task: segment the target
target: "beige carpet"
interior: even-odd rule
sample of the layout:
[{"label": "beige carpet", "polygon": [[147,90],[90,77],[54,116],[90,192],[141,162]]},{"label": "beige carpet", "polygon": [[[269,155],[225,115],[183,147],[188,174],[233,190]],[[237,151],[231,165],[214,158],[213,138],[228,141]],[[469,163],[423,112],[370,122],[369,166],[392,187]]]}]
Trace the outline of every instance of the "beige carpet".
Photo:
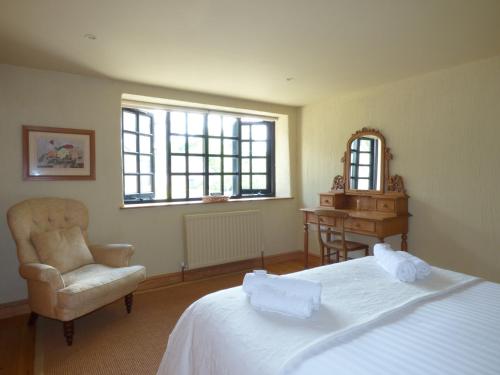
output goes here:
[{"label": "beige carpet", "polygon": [[221,289],[241,284],[242,276],[238,274],[212,279],[208,282],[196,282],[163,289],[158,291],[135,295],[132,314],[126,314],[123,301],[118,301],[100,310],[79,319],[75,323],[74,344],[69,348],[65,343],[60,322],[42,318],[38,321],[35,365],[38,372],[46,375],[67,374],[104,374],[108,375],[119,374],[155,374],[165,350],[168,336],[182,312],[195,300],[208,293]]},{"label": "beige carpet", "polygon": [[[135,295],[132,314],[126,314],[123,299],[75,321],[75,333],[73,346],[68,347],[65,343],[60,322],[42,318],[38,319],[36,339],[35,373],[48,375],[71,374],[104,374],[108,375],[123,374],[155,374],[165,350],[169,334],[183,311],[194,301],[204,295],[217,290],[241,284],[243,272],[174,286],[155,291]],[[286,273],[301,269],[300,263],[269,267],[272,272]]]}]

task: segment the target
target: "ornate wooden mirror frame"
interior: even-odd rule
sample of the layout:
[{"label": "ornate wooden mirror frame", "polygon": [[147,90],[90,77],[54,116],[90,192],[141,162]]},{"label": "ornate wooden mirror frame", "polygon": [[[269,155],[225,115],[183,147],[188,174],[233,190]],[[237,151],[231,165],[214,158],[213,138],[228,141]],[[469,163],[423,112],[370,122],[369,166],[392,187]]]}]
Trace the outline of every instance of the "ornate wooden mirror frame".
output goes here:
[{"label": "ornate wooden mirror frame", "polygon": [[[389,162],[393,157],[389,147],[386,146],[385,138],[381,132],[376,129],[365,127],[352,134],[347,143],[346,151],[340,161],[344,163],[343,176],[339,175],[335,176],[331,189],[331,191],[344,191],[347,193],[364,194],[371,195],[376,194],[393,193],[405,195],[406,194],[402,177],[398,175],[390,175],[389,170]],[[354,140],[364,136],[374,136],[380,140],[380,151],[381,155],[380,166],[380,173],[378,177],[380,180],[380,190],[367,190],[351,189],[350,186],[351,152],[351,145]]]}]

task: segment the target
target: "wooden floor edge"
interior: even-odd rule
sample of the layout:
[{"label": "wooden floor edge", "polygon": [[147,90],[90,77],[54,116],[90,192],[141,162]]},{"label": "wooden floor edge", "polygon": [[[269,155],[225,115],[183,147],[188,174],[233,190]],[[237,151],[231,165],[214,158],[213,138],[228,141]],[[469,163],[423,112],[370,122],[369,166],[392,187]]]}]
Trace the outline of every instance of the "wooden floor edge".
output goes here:
[{"label": "wooden floor edge", "polygon": [[[209,277],[261,267],[261,258],[255,258],[246,260],[207,267],[191,270],[184,271],[184,281],[194,281]],[[139,284],[137,292],[143,292],[179,283],[183,281],[181,271],[172,273],[157,275],[149,277]],[[28,303],[27,299],[0,304],[0,319],[8,318],[29,313],[30,309]],[[272,264],[295,260],[302,261],[304,256],[301,250],[294,251],[270,255],[264,257],[264,266],[267,264]],[[314,260],[318,257],[313,254],[309,254],[310,260]]]}]

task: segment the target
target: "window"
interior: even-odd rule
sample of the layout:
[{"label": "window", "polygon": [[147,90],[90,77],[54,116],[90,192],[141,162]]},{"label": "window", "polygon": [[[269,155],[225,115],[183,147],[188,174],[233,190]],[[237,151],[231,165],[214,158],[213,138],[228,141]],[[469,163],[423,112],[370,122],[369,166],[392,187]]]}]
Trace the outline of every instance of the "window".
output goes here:
[{"label": "window", "polygon": [[374,138],[362,137],[353,141],[351,145],[351,163],[350,186],[353,189],[368,190],[376,189],[377,173],[377,168],[378,142]]},{"label": "window", "polygon": [[140,199],[152,199],[154,196],[154,162],[153,147],[154,137],[153,118],[150,114],[134,109],[124,109],[122,112],[122,128],[123,168],[124,192],[125,196],[129,199],[135,200]]},{"label": "window", "polygon": [[122,124],[124,201],[127,203],[142,202],[201,200],[204,195],[223,194],[234,198],[268,196],[275,196],[274,177],[274,145],[275,123],[266,119],[229,115],[198,110],[186,111],[158,109],[144,109],[122,108]]}]

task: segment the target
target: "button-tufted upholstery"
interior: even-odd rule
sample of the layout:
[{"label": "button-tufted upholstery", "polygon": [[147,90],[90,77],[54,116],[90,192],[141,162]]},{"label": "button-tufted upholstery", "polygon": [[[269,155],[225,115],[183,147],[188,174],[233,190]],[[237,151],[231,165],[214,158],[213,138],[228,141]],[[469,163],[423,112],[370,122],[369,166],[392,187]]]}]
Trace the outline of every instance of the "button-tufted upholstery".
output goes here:
[{"label": "button-tufted upholstery", "polygon": [[79,226],[88,245],[88,237],[87,233],[88,221],[88,211],[84,204],[76,200],[55,198],[40,198],[26,200],[17,204],[9,209],[8,214],[8,221],[11,232],[17,246],[17,252],[20,263],[40,263],[37,254],[31,240],[32,235],[42,232],[58,229],[68,229],[75,226]]},{"label": "button-tufted upholstery", "polygon": [[[70,328],[65,325],[65,335],[69,345],[72,341],[72,320],[125,296],[127,309],[130,313],[132,301],[132,295],[139,283],[145,279],[145,268],[141,266],[129,266],[129,261],[134,251],[133,246],[127,244],[89,245],[87,232],[88,222],[88,211],[84,204],[76,200],[55,198],[40,198],[26,200],[11,207],[7,214],[8,224],[17,246],[17,252],[20,263],[20,275],[27,280],[28,285],[29,303],[33,313],[71,323]],[[73,228],[79,226],[92,255],[92,263],[64,273],[50,265],[41,263],[31,237],[37,234],[50,231]]]}]

